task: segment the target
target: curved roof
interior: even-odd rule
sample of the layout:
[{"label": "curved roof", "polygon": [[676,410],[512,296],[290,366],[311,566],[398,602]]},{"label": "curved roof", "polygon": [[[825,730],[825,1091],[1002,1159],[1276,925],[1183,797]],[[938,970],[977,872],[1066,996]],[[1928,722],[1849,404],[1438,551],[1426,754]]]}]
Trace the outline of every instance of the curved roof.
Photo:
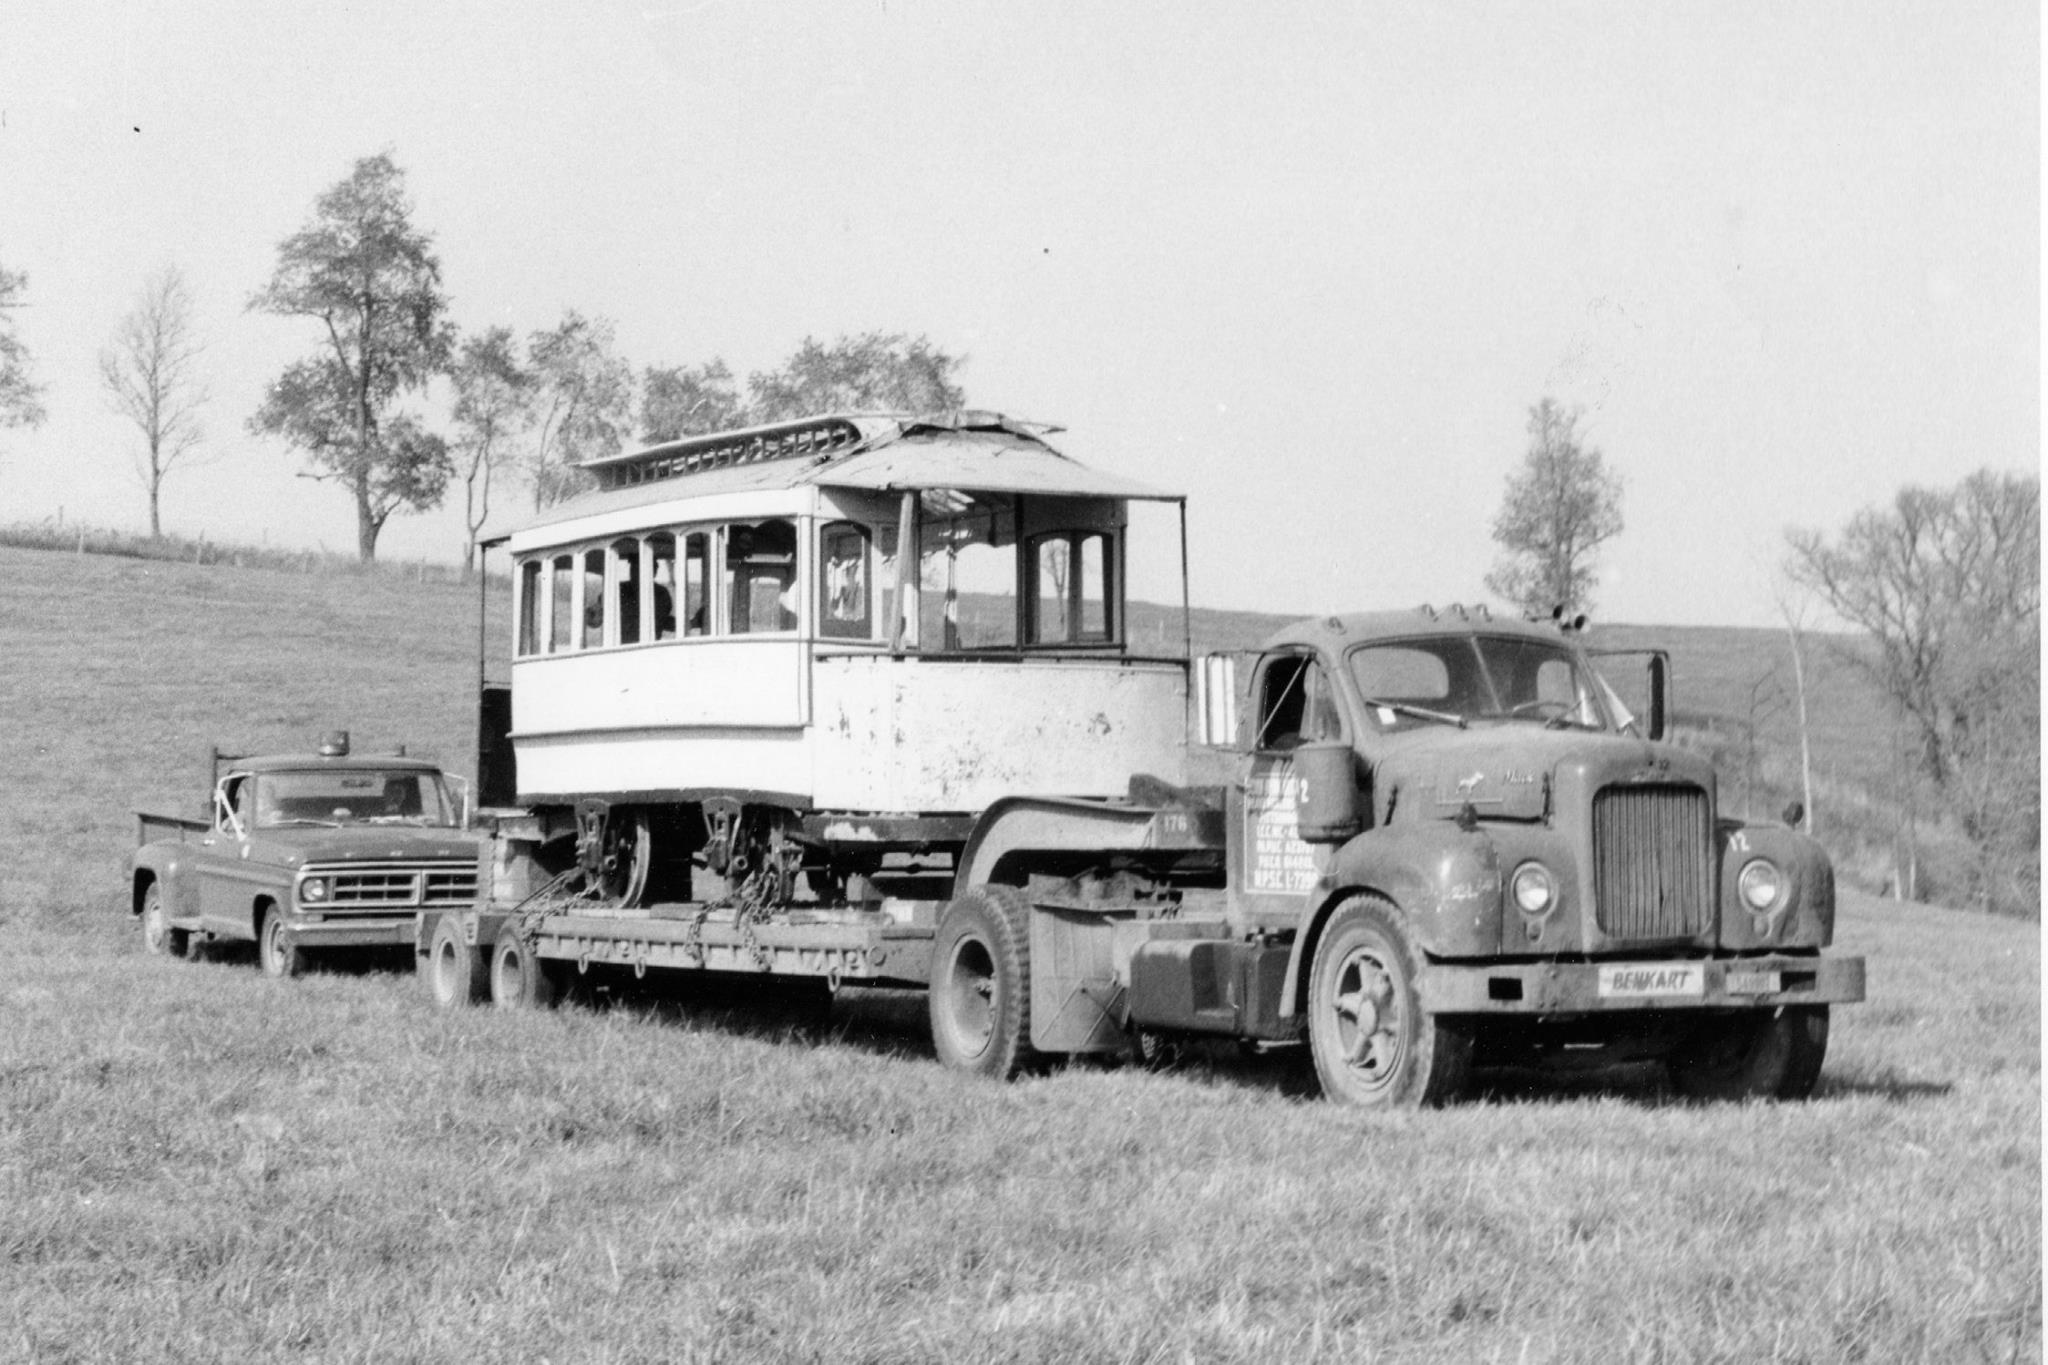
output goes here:
[{"label": "curved roof", "polygon": [[679,439],[581,463],[599,478],[600,487],[557,504],[517,524],[493,530],[485,542],[495,544],[514,533],[600,513],[707,494],[793,488],[804,485],[877,491],[913,491],[946,488],[985,492],[1183,502],[1184,497],[1079,464],[1044,439],[1061,428],[978,410],[921,416],[867,413],[833,414]]}]

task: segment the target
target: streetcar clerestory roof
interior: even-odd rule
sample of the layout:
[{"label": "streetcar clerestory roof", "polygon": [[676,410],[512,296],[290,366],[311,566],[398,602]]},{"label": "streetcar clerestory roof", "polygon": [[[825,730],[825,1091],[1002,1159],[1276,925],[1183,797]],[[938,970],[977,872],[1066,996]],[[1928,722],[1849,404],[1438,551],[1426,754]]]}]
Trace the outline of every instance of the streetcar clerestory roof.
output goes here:
[{"label": "streetcar clerestory roof", "polygon": [[598,514],[687,497],[814,486],[881,492],[903,492],[951,489],[980,493],[1107,498],[1185,503],[1185,497],[1080,464],[1053,447],[1044,437],[1061,429],[993,413],[973,411],[935,415],[837,414],[680,439],[581,463],[598,477],[601,487],[562,502],[523,522],[487,536],[485,544],[499,544],[513,533]]}]

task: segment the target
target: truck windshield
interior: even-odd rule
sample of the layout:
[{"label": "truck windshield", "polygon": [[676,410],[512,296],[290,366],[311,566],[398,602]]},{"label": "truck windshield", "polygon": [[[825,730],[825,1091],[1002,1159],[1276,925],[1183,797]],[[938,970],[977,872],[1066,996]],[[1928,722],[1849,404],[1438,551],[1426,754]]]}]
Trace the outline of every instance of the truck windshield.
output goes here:
[{"label": "truck windshield", "polygon": [[453,827],[457,821],[439,774],[418,770],[328,769],[258,773],[255,777],[255,822],[258,828],[317,825],[401,824],[428,827]]},{"label": "truck windshield", "polygon": [[1567,646],[1538,639],[1475,635],[1449,635],[1365,645],[1350,652],[1347,662],[1371,720],[1382,731],[1406,730],[1429,724],[1462,724],[1473,720],[1522,721],[1558,728],[1607,729],[1609,719],[1599,699],[1599,685]]}]

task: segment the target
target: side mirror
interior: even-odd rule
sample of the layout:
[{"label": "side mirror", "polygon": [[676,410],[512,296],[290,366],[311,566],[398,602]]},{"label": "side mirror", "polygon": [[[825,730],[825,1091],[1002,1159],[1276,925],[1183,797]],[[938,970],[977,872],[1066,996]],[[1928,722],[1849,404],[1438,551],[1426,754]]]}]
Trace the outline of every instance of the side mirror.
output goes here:
[{"label": "side mirror", "polygon": [[1626,659],[1642,661],[1643,670],[1640,675],[1646,694],[1637,690],[1633,680],[1618,670],[1613,674],[1627,684],[1625,693],[1618,693],[1604,676],[1600,679],[1610,704],[1632,714],[1640,706],[1643,713],[1634,717],[1645,737],[1653,741],[1664,739],[1671,730],[1675,714],[1672,703],[1671,670],[1668,652],[1660,649],[1604,649],[1586,651],[1591,659]]},{"label": "side mirror", "polygon": [[456,774],[443,773],[444,780],[454,786],[458,794],[459,810],[459,826],[465,830],[473,827],[474,813],[472,806],[472,784],[465,778]]},{"label": "side mirror", "polygon": [[1647,726],[1648,738],[1654,741],[1662,740],[1668,731],[1669,719],[1669,657],[1659,650],[1651,654],[1648,661],[1648,670],[1650,685],[1650,705]]},{"label": "side mirror", "polygon": [[1235,747],[1238,738],[1239,704],[1236,656],[1231,654],[1209,654],[1196,661],[1193,669],[1191,702],[1195,742],[1208,747]]}]

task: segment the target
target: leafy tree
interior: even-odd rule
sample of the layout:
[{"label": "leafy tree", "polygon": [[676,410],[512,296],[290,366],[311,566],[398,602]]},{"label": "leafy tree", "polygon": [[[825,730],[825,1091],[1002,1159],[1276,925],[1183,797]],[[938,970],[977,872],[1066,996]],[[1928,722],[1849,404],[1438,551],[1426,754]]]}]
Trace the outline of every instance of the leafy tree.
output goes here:
[{"label": "leafy tree", "polygon": [[630,419],[634,387],[632,366],[613,354],[615,326],[604,318],[588,319],[571,309],[554,329],[530,335],[527,358],[534,378],[538,427],[529,454],[528,468],[536,510],[578,492],[588,484],[577,462],[618,453]]},{"label": "leafy tree", "polygon": [[147,495],[151,537],[161,538],[161,486],[174,468],[199,463],[196,454],[204,433],[197,413],[208,397],[196,371],[203,347],[198,338],[192,299],[181,270],[169,264],[146,281],[136,303],[117,328],[112,345],[99,353],[100,376],[112,410],[134,423],[142,438],[142,449],[135,457],[135,471]]},{"label": "leafy tree", "polygon": [[650,444],[747,425],[747,408],[738,395],[731,371],[721,358],[696,367],[648,367],[643,373],[641,425],[643,439]]},{"label": "leafy tree", "polygon": [[492,477],[512,456],[515,443],[531,418],[534,379],[521,364],[511,330],[500,325],[463,341],[450,372],[454,395],[452,415],[456,431],[454,451],[465,486],[465,523],[464,570],[466,575],[474,561],[478,533],[488,517]]},{"label": "leafy tree", "polygon": [[43,421],[46,414],[39,401],[43,388],[31,379],[31,356],[26,346],[15,334],[12,312],[22,306],[28,280],[25,274],[0,268],[0,428],[36,426]]},{"label": "leafy tree", "polygon": [[957,409],[964,405],[964,392],[952,379],[963,361],[936,348],[925,338],[873,332],[839,338],[827,347],[810,338],[778,369],[749,375],[747,420],[760,423],[837,411],[877,410],[919,413]]},{"label": "leafy tree", "polygon": [[2039,854],[2040,523],[2038,477],[1985,470],[1950,488],[1905,487],[1889,505],[1860,511],[1833,542],[1812,530],[1790,530],[1788,573],[1874,642],[1876,652],[1845,655],[1882,688],[1912,729],[1915,764],[1959,822],[1978,855],[1969,888],[1981,903],[2038,908]]},{"label": "leafy tree", "polygon": [[1491,533],[1506,555],[1485,578],[1486,586],[1530,616],[1544,616],[1561,607],[1567,616],[1588,610],[1596,580],[1593,565],[1599,548],[1623,530],[1620,477],[1607,469],[1600,452],[1583,444],[1578,432],[1582,409],[1564,409],[1547,396],[1529,411],[1529,447],[1520,468],[1511,475]]},{"label": "leafy tree", "polygon": [[349,176],[320,195],[309,224],[280,244],[276,270],[269,284],[250,300],[250,309],[318,321],[325,335],[322,349],[291,364],[271,385],[249,428],[260,434],[278,435],[307,455],[312,478],[340,483],[351,492],[357,510],[359,558],[374,561],[377,538],[390,515],[403,508],[423,511],[439,504],[453,469],[445,441],[396,409],[399,398],[421,389],[446,365],[454,340],[431,237],[413,225],[402,172],[387,153],[358,160]]}]

